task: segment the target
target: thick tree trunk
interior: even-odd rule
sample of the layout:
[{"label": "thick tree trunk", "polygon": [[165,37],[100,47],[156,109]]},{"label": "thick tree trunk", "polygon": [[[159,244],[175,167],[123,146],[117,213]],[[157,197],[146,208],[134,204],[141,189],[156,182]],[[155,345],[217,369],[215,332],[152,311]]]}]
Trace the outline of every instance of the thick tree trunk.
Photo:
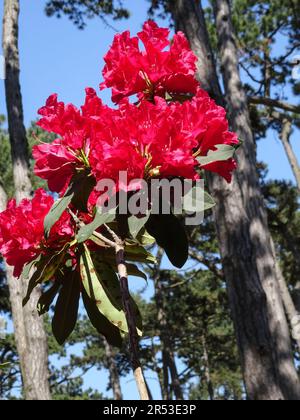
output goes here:
[{"label": "thick tree trunk", "polygon": [[105,351],[108,364],[109,372],[110,382],[113,392],[114,400],[121,400],[123,399],[121,389],[120,380],[118,371],[114,358],[114,356],[112,348],[105,338],[104,339]]},{"label": "thick tree trunk", "polygon": [[291,144],[290,142],[290,138],[292,130],[292,122],[286,119],[282,123],[281,140],[287,155],[288,159],[296,180],[297,186],[299,192],[300,194],[300,167],[298,161]]},{"label": "thick tree trunk", "polygon": [[[26,132],[23,121],[23,112],[19,73],[18,28],[19,0],[4,0],[3,32],[3,48],[6,72],[5,87],[10,140],[11,145],[14,181],[17,202],[31,195],[32,188],[29,176],[28,153],[28,145],[26,137]],[[26,307],[22,309],[22,299],[26,285],[19,280],[8,277],[17,347],[20,358],[24,388],[25,398],[31,400],[50,400],[50,392],[48,380],[48,367],[47,338],[44,330],[43,319],[38,316],[36,306],[40,293],[38,289],[33,292],[31,299]]]},{"label": "thick tree trunk", "polygon": [[[245,142],[239,153],[239,169],[235,174],[232,184],[228,185],[219,177],[215,176],[210,178],[210,187],[217,202],[215,213],[217,232],[232,312],[241,358],[248,398],[252,400],[265,400],[300,399],[299,380],[293,362],[289,332],[276,276],[276,263],[272,249],[266,214],[256,172],[256,152],[248,114],[247,101],[239,75],[237,52],[234,44],[229,12],[227,2],[217,1],[217,19],[218,33],[221,44],[221,51],[224,81],[226,87],[229,116],[232,127]],[[177,28],[185,32],[189,39],[192,47],[199,59],[198,68],[198,75],[202,85],[217,101],[221,105],[225,105],[222,93],[218,81],[215,65],[201,5],[193,0],[174,0],[172,11]]]},{"label": "thick tree trunk", "polygon": [[23,109],[19,76],[20,71],[19,64],[18,35],[19,0],[5,0],[4,5],[3,30],[3,49],[5,60],[6,75],[5,84],[5,88],[8,118],[9,128],[9,133],[11,144],[15,190],[16,198],[18,202],[31,193],[32,188],[29,176],[28,153],[28,145],[26,137],[26,132],[23,121]]}]

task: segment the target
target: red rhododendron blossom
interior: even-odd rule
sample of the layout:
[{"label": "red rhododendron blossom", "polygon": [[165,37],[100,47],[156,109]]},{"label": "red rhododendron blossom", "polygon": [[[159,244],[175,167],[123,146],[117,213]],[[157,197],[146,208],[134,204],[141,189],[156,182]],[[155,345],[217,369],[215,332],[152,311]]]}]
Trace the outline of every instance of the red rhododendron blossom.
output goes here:
[{"label": "red rhododendron blossom", "polygon": [[59,193],[64,190],[66,186],[70,181],[75,172],[76,167],[80,165],[75,154],[68,150],[62,143],[61,139],[57,139],[53,143],[49,144],[46,143],[34,146],[32,151],[34,159],[36,160],[34,171],[37,176],[48,181],[48,186],[51,191]]},{"label": "red rhododendron blossom", "polygon": [[[103,71],[104,83],[100,84],[102,89],[111,87],[113,92],[112,98],[114,102],[118,102],[123,98],[135,94],[152,100],[154,96],[160,96],[165,97],[167,93],[173,96],[184,94],[195,94],[198,84],[195,78],[196,66],[197,58],[191,50],[187,40],[182,32],[178,32],[170,43],[169,38],[169,30],[164,28],[159,28],[155,22],[149,20],[144,24],[143,29],[136,37],[130,37],[129,31],[116,35],[109,51],[104,58],[106,64]],[[139,45],[139,41],[143,41],[144,49],[140,49]],[[169,47],[168,51],[165,47]]]},{"label": "red rhododendron blossom", "polygon": [[[206,156],[208,152],[216,150],[216,145],[221,144],[234,145],[238,143],[237,136],[229,131],[224,109],[216,105],[214,101],[210,99],[207,93],[199,89],[196,95],[191,101],[187,101],[183,104],[176,102],[169,105],[161,98],[157,97],[154,103],[143,101],[138,107],[124,100],[120,103],[119,110],[107,115],[93,132],[91,139],[91,148],[90,161],[92,172],[97,180],[106,179],[113,179],[118,185],[117,189],[123,189],[123,186],[118,184],[120,171],[127,171],[128,182],[137,179],[144,179],[148,180],[152,177],[165,178],[171,178],[180,177],[194,180],[199,178],[197,156]],[[234,160],[223,162],[216,162],[204,168],[218,173],[230,181],[231,173],[235,166]],[[132,186],[138,189],[138,182]]]},{"label": "red rhododendron blossom", "polygon": [[[174,124],[176,124],[176,129],[182,132],[187,136],[191,136],[197,140],[197,149],[196,156],[205,156],[211,151],[215,151],[217,145],[223,144],[232,146],[236,146],[240,143],[237,134],[229,131],[229,125],[226,116],[226,111],[215,103],[204,90],[198,89],[197,93],[191,101],[185,101],[182,105],[176,104],[170,106],[175,109],[174,120]],[[236,162],[233,158],[226,161],[217,161],[204,166],[203,169],[217,173],[223,177],[230,183],[233,171],[236,167]]]},{"label": "red rhododendron blossom", "polygon": [[[100,111],[95,106],[93,99],[96,93],[91,89],[86,89],[87,96],[86,103],[83,107],[82,112],[71,104],[66,105],[62,102],[58,102],[56,93],[49,97],[45,106],[40,109],[39,113],[42,117],[37,124],[45,130],[60,135],[60,138],[49,144],[46,143],[37,145],[33,147],[33,156],[36,161],[34,171],[37,176],[48,181],[49,189],[54,192],[60,193],[64,191],[76,171],[88,168],[88,158],[90,146],[89,139],[89,117],[94,113]],[[97,98],[97,107],[104,108],[99,98]]]},{"label": "red rhododendron blossom", "polygon": [[21,275],[24,265],[32,261],[39,255],[50,249],[59,249],[74,237],[74,229],[70,218],[69,213],[65,212],[52,228],[48,239],[44,239],[44,220],[55,200],[43,190],[40,189],[36,191],[32,200],[25,199],[17,206],[15,200],[10,200],[6,210],[0,214],[0,251],[6,259],[8,264],[14,267],[14,274],[17,278]]},{"label": "red rhododendron blossom", "polygon": [[97,181],[104,179],[113,179],[117,185],[117,190],[127,188],[120,182],[119,175],[120,171],[126,171],[128,182],[138,180],[130,187],[135,190],[139,188],[139,180],[148,180],[152,177],[184,177],[194,179],[197,175],[195,169],[197,162],[193,156],[193,150],[197,145],[196,140],[190,136],[189,138],[183,133],[178,132],[174,123],[172,109],[162,98],[157,98],[154,104],[147,101],[142,102],[139,107],[131,104],[126,100],[121,103],[119,110],[108,118],[102,120],[102,128],[100,124],[91,137],[91,145],[90,162],[93,173]]}]

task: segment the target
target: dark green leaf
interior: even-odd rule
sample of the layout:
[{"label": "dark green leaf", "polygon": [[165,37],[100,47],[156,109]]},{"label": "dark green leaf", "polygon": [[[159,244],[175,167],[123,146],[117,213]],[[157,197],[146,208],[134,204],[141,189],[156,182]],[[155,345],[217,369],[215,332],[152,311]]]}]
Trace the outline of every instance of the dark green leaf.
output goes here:
[{"label": "dark green leaf", "polygon": [[44,226],[45,236],[48,237],[51,229],[55,223],[59,220],[61,216],[71,203],[75,206],[75,208],[81,211],[87,211],[87,202],[90,195],[96,183],[95,179],[90,175],[90,170],[85,171],[74,175],[66,192],[64,196],[56,201],[53,205],[45,219]]},{"label": "dark green leaf", "polygon": [[43,315],[49,311],[50,306],[55,298],[58,292],[61,285],[61,281],[56,280],[52,286],[45,292],[40,297],[37,305],[37,309],[40,316]]},{"label": "dark green leaf", "polygon": [[51,255],[43,256],[41,258],[37,264],[36,269],[29,281],[26,295],[23,300],[23,305],[24,307],[27,303],[33,290],[37,285],[52,279],[56,273],[65,256],[66,249],[64,248],[56,253]]},{"label": "dark green leaf", "polygon": [[126,261],[136,262],[143,263],[150,263],[155,264],[156,262],[156,258],[142,246],[141,245],[133,244],[126,244],[125,249],[125,257]]},{"label": "dark green leaf", "polygon": [[144,279],[146,282],[148,279],[147,275],[140,270],[136,265],[132,264],[127,264],[127,267],[128,275],[138,277]]},{"label": "dark green leaf", "polygon": [[187,236],[184,228],[178,218],[173,215],[156,215],[152,214],[146,226],[147,231],[155,238],[158,245],[164,249],[169,259],[174,266],[178,268],[182,268],[188,259],[188,249],[189,249]]},{"label": "dark green leaf", "polygon": [[80,275],[77,271],[66,270],[63,280],[62,285],[56,304],[54,314],[52,321],[52,330],[57,342],[61,345],[65,342],[74,329],[77,321],[80,293],[80,284],[81,280]]},{"label": "dark green leaf", "polygon": [[104,336],[109,343],[110,344],[120,348],[122,347],[122,337],[119,329],[114,325],[104,316],[102,314],[97,307],[96,302],[89,297],[84,288],[82,291],[82,297],[85,308],[89,318],[92,324],[97,331]]},{"label": "dark green leaf", "polygon": [[87,212],[87,203],[90,195],[94,188],[96,184],[95,178],[91,175],[89,169],[83,172],[76,175],[75,176],[72,181],[72,189],[74,193],[72,199],[72,203],[76,209],[80,211]]}]

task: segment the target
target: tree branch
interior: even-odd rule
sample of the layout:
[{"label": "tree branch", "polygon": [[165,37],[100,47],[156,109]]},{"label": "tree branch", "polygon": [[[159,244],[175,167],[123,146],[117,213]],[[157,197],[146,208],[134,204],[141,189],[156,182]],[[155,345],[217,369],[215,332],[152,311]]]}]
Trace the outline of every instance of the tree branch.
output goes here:
[{"label": "tree branch", "polygon": [[148,400],[150,399],[146,383],[139,358],[139,338],[137,332],[136,321],[133,307],[132,307],[130,294],[129,292],[127,268],[125,260],[125,243],[109,226],[105,225],[107,230],[114,240],[116,255],[116,261],[118,269],[122,299],[128,327],[131,356],[131,360],[135,379],[141,400]]},{"label": "tree branch", "polygon": [[248,102],[249,104],[262,105],[272,108],[278,108],[289,112],[293,112],[299,114],[300,114],[300,106],[295,105],[282,101],[266,97],[254,96],[250,96],[252,97],[248,97]]},{"label": "tree branch", "polygon": [[224,280],[224,276],[221,270],[219,270],[213,262],[206,258],[202,255],[190,250],[189,252],[189,256],[196,261],[204,265],[214,274],[219,278],[222,280]]}]

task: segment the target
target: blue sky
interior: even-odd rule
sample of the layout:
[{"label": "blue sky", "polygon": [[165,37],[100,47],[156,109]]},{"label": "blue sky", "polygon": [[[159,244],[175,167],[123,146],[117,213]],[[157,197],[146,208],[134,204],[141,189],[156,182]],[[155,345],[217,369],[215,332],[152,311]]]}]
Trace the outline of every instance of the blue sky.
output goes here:
[{"label": "blue sky", "polygon": [[[43,10],[46,0],[21,0],[20,34],[21,81],[23,98],[25,122],[27,126],[37,117],[37,109],[42,106],[49,95],[55,92],[59,94],[59,98],[66,102],[71,102],[78,106],[83,104],[85,87],[89,86],[97,89],[101,81],[102,59],[112,41],[115,32],[110,27],[105,27],[101,21],[96,19],[90,21],[84,31],[80,31],[66,18],[59,19],[46,17]],[[265,140],[260,141],[258,147],[258,158],[266,162],[269,166],[269,176],[273,178],[293,180],[293,175],[280,142],[275,133],[270,132]],[[132,15],[128,21],[114,22],[114,26],[120,31],[130,28],[132,33],[139,31],[143,22],[147,17],[147,8],[148,2],[144,0],[128,0],[124,2],[131,11]],[[91,372],[87,377],[86,382],[87,386],[99,384],[99,388],[104,394],[108,377],[104,373]],[[124,396],[128,399],[135,398],[137,394],[132,375],[122,381]],[[0,80],[0,114],[6,114],[4,91],[4,83]],[[152,374],[146,375],[155,397],[159,398],[158,387]],[[299,133],[298,130],[293,137],[293,144],[300,160]],[[108,91],[101,94],[104,101],[110,103]],[[2,20],[3,0],[0,0],[0,20]],[[151,296],[151,286],[149,286],[147,296]],[[135,289],[141,285],[140,281],[134,285]],[[293,97],[288,98],[293,101]]]},{"label": "blue sky", "polygon": [[[85,30],[80,32],[67,18],[47,18],[44,13],[45,0],[37,1],[21,0],[20,35],[21,79],[25,120],[26,125],[36,118],[38,108],[42,106],[49,95],[54,92],[59,94],[59,98],[66,102],[71,102],[78,106],[83,104],[85,87],[90,86],[97,89],[101,80],[101,72],[103,65],[102,58],[112,41],[115,32],[106,26],[98,19],[90,20]],[[266,140],[259,142],[258,149],[258,157],[268,163],[270,177],[281,179],[285,178],[293,180],[293,175],[279,139],[276,134],[270,132]],[[130,28],[133,34],[141,28],[142,23],[147,17],[147,0],[126,0],[125,2],[131,11],[131,18],[127,21],[113,22],[114,26],[120,31]],[[0,113],[5,114],[4,85],[0,80]],[[296,142],[300,135],[298,130],[293,137],[293,144],[300,160],[300,149]],[[109,104],[109,91],[102,92],[102,98]],[[0,17],[2,21],[3,0],[0,0]]]}]

